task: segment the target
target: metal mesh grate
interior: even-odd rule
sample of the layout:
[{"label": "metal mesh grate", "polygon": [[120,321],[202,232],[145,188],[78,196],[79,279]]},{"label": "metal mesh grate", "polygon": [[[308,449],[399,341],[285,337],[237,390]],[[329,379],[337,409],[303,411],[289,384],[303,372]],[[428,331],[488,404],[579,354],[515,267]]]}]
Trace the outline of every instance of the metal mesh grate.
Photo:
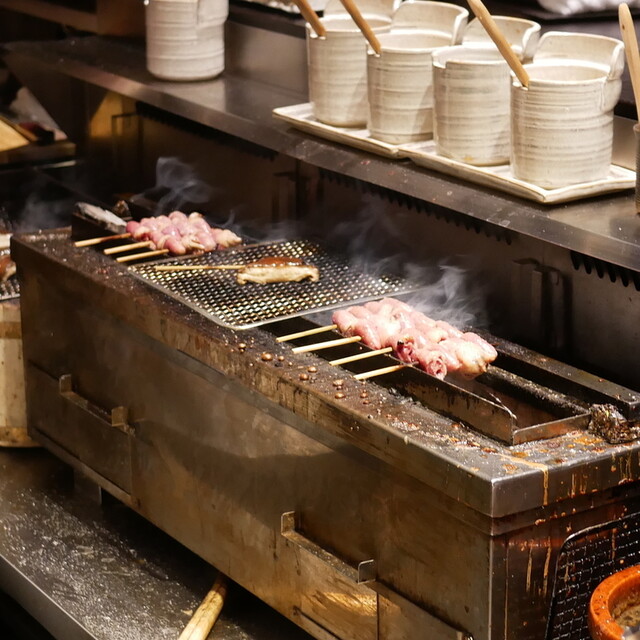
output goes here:
[{"label": "metal mesh grate", "polygon": [[[18,298],[20,294],[19,283],[17,276],[15,274],[5,282],[0,282],[0,301],[4,301],[16,298]],[[10,254],[10,249],[0,250],[0,257]]]},{"label": "metal mesh grate", "polygon": [[591,595],[600,582],[617,571],[636,564],[640,564],[640,514],[632,514],[621,519],[596,526],[574,534],[565,541],[560,551],[557,563],[556,577],[546,640],[591,640],[587,624],[588,605]]},{"label": "metal mesh grate", "polygon": [[[371,276],[354,270],[348,263],[328,254],[319,245],[303,240],[297,240],[263,245],[253,245],[206,253],[200,256],[167,260],[132,266],[131,272],[141,278],[220,324],[232,328],[243,329],[313,311],[332,308],[351,302],[359,302],[408,291],[409,287],[404,280],[389,275]],[[165,272],[155,270],[155,264],[213,265],[218,264],[246,264],[266,256],[297,257],[319,268],[320,280],[316,282],[257,284],[237,285],[235,271],[187,271]]]}]

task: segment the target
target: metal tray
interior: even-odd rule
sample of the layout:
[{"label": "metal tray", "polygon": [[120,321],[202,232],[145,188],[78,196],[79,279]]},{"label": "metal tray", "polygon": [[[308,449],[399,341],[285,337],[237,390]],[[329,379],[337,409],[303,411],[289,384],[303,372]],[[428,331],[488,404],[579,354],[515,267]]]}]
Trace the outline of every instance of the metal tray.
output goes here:
[{"label": "metal tray", "polygon": [[[348,303],[358,303],[414,290],[407,281],[391,275],[370,275],[357,271],[344,260],[327,253],[320,245],[304,240],[295,240],[264,244],[243,246],[193,257],[182,257],[130,266],[131,273],[221,325],[235,329],[245,329],[307,313],[335,308]],[[319,268],[320,274],[319,282],[295,282],[239,285],[236,281],[236,272],[231,270],[209,271],[156,271],[155,266],[162,264],[214,265],[249,263],[266,256],[297,257]]]}]

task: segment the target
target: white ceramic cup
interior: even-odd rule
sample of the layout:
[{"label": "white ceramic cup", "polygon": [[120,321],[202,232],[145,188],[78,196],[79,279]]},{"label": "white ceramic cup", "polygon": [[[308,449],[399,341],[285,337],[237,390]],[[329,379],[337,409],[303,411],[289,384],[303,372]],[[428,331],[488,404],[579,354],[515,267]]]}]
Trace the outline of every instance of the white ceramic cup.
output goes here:
[{"label": "white ceramic cup", "polygon": [[146,33],[147,69],[155,76],[164,80],[199,80],[212,78],[220,74],[224,68],[224,23],[228,14],[228,0],[149,0],[146,9]]},{"label": "white ceramic cup", "polygon": [[514,177],[545,188],[555,188],[603,179],[608,175],[612,156],[613,132],[613,109],[620,97],[621,83],[619,78],[611,79],[605,70],[590,65],[564,64],[560,62],[525,65],[531,81],[526,89],[514,78],[512,85],[512,139],[511,160]]},{"label": "white ceramic cup", "polygon": [[[307,49],[309,96],[315,119],[330,125],[346,127],[365,126],[368,114],[367,91],[366,40],[356,25],[347,13],[323,17],[321,21],[326,30],[326,35],[319,38],[307,24]],[[390,18],[368,16],[367,20],[376,34],[388,31],[391,25]]]},{"label": "white ceramic cup", "polygon": [[[509,44],[523,62],[530,62],[536,52],[540,38],[541,25],[536,22],[529,20],[507,16],[492,16],[500,30]],[[484,26],[476,17],[466,27],[462,40],[462,44],[472,46],[488,44],[493,43]]]},{"label": "white ceramic cup", "polygon": [[493,165],[509,163],[510,155],[510,105],[511,75],[508,65],[497,49],[490,45],[446,47],[433,52],[434,116],[434,137],[437,154],[473,165]]},{"label": "white ceramic cup", "polygon": [[437,34],[415,30],[400,30],[380,35],[381,55],[369,50],[367,67],[369,108],[370,113],[368,127],[372,137],[393,144],[399,144],[427,139],[431,137],[433,130],[433,91],[432,54],[435,49],[449,44],[450,36],[446,34]]}]

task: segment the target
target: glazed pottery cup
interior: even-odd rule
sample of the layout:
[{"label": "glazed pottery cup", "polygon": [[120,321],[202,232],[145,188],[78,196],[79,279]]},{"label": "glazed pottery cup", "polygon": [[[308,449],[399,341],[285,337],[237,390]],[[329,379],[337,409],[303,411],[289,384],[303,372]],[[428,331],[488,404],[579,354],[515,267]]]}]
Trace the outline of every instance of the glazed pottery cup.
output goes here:
[{"label": "glazed pottery cup", "polygon": [[228,0],[149,0],[146,9],[146,37],[147,69],[156,77],[166,80],[199,80],[212,78],[220,74],[224,68],[224,26],[228,13]]},{"label": "glazed pottery cup", "polygon": [[[327,34],[320,38],[307,24],[307,49],[309,94],[314,116],[317,120],[333,126],[350,127],[365,126],[368,114],[367,91],[367,42],[349,15],[341,14],[321,18]],[[379,34],[390,29],[391,19],[377,16],[367,18],[375,33]]]},{"label": "glazed pottery cup", "polygon": [[433,53],[434,117],[434,138],[438,154],[464,163],[483,166],[509,163],[510,154],[510,103],[511,75],[508,65],[495,47],[489,45],[468,47],[463,45],[439,49]]},{"label": "glazed pottery cup", "polygon": [[460,6],[440,1],[422,0],[406,0],[398,6],[393,15],[392,31],[403,30],[412,30],[425,31],[448,36],[448,45],[459,44],[462,40],[463,34],[466,28],[469,14],[468,10]]},{"label": "glazed pottery cup", "polygon": [[372,137],[393,144],[399,144],[427,139],[431,137],[433,130],[433,91],[432,54],[435,49],[450,44],[450,35],[411,30],[387,33],[379,36],[382,51],[380,55],[369,49],[367,71],[370,118],[368,126]]},{"label": "glazed pottery cup", "polygon": [[545,188],[555,188],[603,179],[608,175],[611,162],[613,138],[613,109],[620,96],[621,82],[619,78],[611,79],[606,71],[594,66],[548,62],[544,64],[533,64],[525,66],[530,78],[529,88],[524,88],[517,79],[513,79],[511,93],[511,118],[512,128],[511,163],[514,177]]}]

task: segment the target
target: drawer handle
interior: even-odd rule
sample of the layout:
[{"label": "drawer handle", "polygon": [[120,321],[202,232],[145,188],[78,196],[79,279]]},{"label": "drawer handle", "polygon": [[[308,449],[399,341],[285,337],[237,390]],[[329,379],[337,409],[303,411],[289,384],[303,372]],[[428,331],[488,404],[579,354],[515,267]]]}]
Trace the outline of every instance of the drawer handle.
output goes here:
[{"label": "drawer handle", "polygon": [[294,511],[282,513],[281,520],[281,535],[288,540],[309,552],[322,561],[352,581],[358,584],[363,584],[370,583],[376,580],[376,565],[375,560],[366,560],[361,562],[355,567],[348,564],[336,556],[308,538],[296,529],[296,515]]},{"label": "drawer handle", "polygon": [[89,413],[98,419],[123,432],[132,435],[134,431],[128,422],[128,408],[121,406],[116,407],[110,410],[105,410],[95,406],[90,401],[74,391],[73,386],[72,374],[63,374],[58,380],[59,395],[80,408]]}]

